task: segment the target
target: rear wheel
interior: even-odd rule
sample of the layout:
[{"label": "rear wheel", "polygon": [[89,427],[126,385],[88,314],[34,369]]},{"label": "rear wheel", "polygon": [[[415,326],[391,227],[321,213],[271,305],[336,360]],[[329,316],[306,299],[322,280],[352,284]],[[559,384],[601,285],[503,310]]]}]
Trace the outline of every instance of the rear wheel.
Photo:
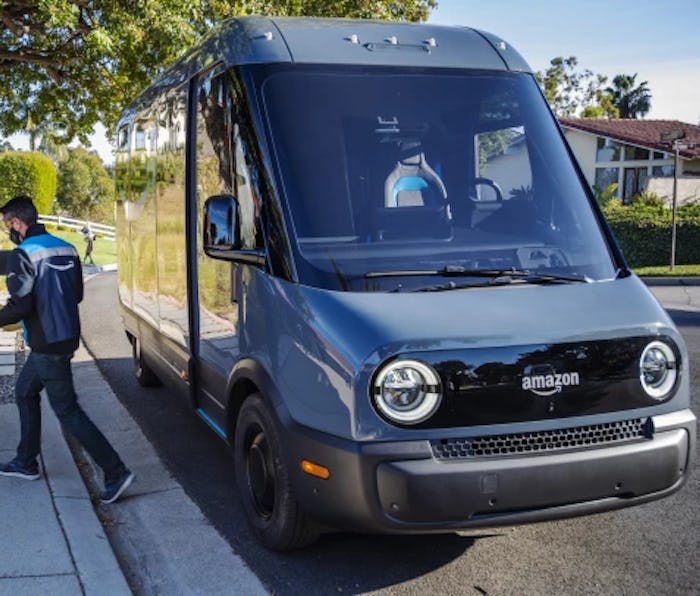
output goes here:
[{"label": "rear wheel", "polygon": [[143,387],[156,387],[162,384],[157,376],[145,361],[140,342],[137,337],[131,337],[133,366],[134,368],[134,374],[139,384]]},{"label": "rear wheel", "polygon": [[237,421],[234,440],[234,451],[236,479],[246,515],[258,538],[265,546],[273,550],[285,551],[303,547],[313,543],[319,536],[318,526],[309,519],[300,507],[291,489],[288,470],[283,460],[279,434],[272,416],[259,394],[253,394],[244,402]]}]

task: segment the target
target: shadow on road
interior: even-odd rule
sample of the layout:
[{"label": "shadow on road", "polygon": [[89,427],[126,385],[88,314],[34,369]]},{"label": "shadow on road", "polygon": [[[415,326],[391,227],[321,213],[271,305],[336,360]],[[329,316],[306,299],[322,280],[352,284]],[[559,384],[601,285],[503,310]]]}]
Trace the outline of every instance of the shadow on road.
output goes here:
[{"label": "shadow on road", "polygon": [[[412,536],[378,536],[344,534],[326,534],[315,546],[293,553],[268,555],[278,563],[294,570],[285,577],[271,577],[266,564],[259,565],[262,561],[246,562],[275,594],[295,595],[318,594],[353,594],[370,592],[396,586],[440,569],[463,555],[478,540],[489,535],[461,536],[456,534]],[[463,586],[463,593],[471,593],[469,586]]]},{"label": "shadow on road", "polygon": [[675,309],[667,309],[668,314],[670,315],[676,325],[680,327],[700,327],[700,311]]}]

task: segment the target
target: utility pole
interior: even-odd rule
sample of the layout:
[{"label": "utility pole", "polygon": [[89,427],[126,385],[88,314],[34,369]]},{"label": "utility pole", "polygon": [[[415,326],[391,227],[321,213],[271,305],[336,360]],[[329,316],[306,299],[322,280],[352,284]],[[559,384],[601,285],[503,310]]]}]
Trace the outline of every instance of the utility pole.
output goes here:
[{"label": "utility pole", "polygon": [[676,244],[676,222],[677,200],[677,185],[679,162],[679,156],[680,146],[679,139],[675,139],[673,142],[674,154],[674,178],[673,185],[672,208],[671,239],[671,247],[670,270],[673,271],[675,266]]},{"label": "utility pole", "polygon": [[672,204],[671,241],[670,271],[673,271],[675,267],[676,247],[676,232],[677,198],[678,174],[680,162],[680,151],[694,148],[696,146],[691,143],[685,143],[681,140],[685,138],[685,132],[678,130],[674,130],[670,132],[661,134],[661,140],[671,143],[674,153],[674,172]]}]

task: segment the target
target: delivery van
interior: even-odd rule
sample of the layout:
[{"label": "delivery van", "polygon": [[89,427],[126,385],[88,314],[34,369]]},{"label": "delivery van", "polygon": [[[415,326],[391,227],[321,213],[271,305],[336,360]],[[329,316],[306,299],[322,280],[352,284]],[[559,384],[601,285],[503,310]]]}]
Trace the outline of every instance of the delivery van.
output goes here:
[{"label": "delivery van", "polygon": [[259,540],[270,549],[289,550],[312,543],[322,532],[422,533],[541,521],[611,510],[667,496],[683,485],[695,450],[696,420],[691,410],[687,351],[677,329],[659,303],[629,269],[525,60],[504,40],[473,28],[372,21],[246,17],[226,21],[152,83],[122,114],[117,130],[118,293],[137,378],[145,386],[163,383],[230,445],[243,509]]}]

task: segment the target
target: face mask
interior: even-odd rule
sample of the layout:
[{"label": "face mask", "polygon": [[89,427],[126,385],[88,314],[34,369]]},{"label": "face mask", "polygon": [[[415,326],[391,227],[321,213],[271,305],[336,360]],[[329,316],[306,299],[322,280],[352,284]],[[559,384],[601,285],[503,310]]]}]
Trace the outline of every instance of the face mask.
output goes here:
[{"label": "face mask", "polygon": [[22,239],[18,231],[12,228],[9,232],[9,236],[10,240],[16,245],[19,245],[22,241]]}]

